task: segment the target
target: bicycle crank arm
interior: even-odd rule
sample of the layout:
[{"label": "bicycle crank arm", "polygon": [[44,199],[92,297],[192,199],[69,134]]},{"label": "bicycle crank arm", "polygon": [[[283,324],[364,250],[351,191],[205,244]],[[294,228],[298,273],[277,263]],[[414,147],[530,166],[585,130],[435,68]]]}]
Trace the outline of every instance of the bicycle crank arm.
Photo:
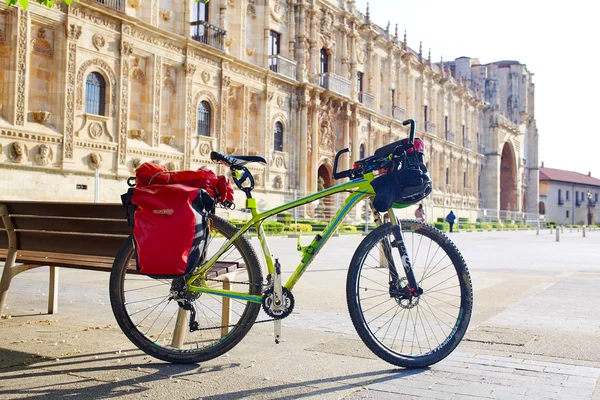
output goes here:
[{"label": "bicycle crank arm", "polygon": [[[281,274],[281,267],[277,258],[275,261],[275,269],[273,290],[273,306],[276,311],[283,309],[284,305],[283,300],[283,294]],[[275,343],[278,344],[280,343],[281,335],[281,320],[279,319],[274,321],[274,331]]]}]

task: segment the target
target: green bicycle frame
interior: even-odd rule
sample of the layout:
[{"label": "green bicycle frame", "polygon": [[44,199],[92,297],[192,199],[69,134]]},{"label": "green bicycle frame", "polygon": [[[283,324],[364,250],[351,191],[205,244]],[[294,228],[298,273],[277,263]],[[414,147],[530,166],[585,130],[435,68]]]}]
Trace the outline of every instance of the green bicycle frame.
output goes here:
[{"label": "green bicycle frame", "polygon": [[246,198],[246,208],[251,210],[252,218],[231,238],[222,246],[220,250],[192,274],[187,280],[188,290],[200,293],[205,293],[243,300],[256,303],[262,303],[262,296],[203,286],[194,286],[194,281],[205,274],[232,245],[236,240],[253,226],[258,224],[258,235],[265,258],[269,275],[275,272],[273,257],[270,251],[262,225],[264,220],[283,211],[304,205],[319,199],[338,193],[349,191],[350,193],[341,208],[338,209],[335,215],[325,228],[319,241],[302,249],[303,255],[301,262],[285,284],[284,287],[291,291],[294,286],[306,270],[320,250],[336,230],[344,218],[357,203],[363,199],[375,195],[374,191],[370,183],[373,179],[373,173],[368,173],[362,178],[343,183],[262,213],[257,212],[256,198]]}]

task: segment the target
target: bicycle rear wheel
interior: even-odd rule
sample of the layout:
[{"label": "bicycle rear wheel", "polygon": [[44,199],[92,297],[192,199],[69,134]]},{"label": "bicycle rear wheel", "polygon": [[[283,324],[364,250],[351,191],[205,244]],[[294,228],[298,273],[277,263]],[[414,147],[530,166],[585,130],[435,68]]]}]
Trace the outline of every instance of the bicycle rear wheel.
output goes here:
[{"label": "bicycle rear wheel", "polygon": [[[197,363],[220,356],[238,344],[251,328],[260,310],[260,304],[203,293],[188,292],[184,294],[194,308],[199,329],[190,333],[190,318],[193,314],[189,311],[183,310],[177,301],[173,299],[173,288],[182,283],[183,278],[159,280],[137,274],[135,268],[133,241],[129,237],[115,259],[110,279],[110,296],[113,312],[118,323],[124,333],[139,349],[152,356],[165,361],[177,363]],[[221,266],[239,266],[235,274],[220,274],[211,281],[207,280],[208,285],[260,296],[262,288],[262,274],[259,262],[252,247],[244,237],[240,237],[233,244],[218,260]],[[207,260],[217,252],[225,242],[237,233],[237,228],[219,217],[211,215],[211,230],[208,240]],[[231,277],[229,285],[224,279]]]},{"label": "bicycle rear wheel", "polygon": [[417,221],[400,221],[404,236],[404,240],[416,279],[424,293],[410,300],[400,300],[390,294],[390,282],[389,265],[393,262],[401,278],[400,285],[404,288],[407,284],[398,249],[389,245],[394,241],[391,223],[383,224],[372,232],[361,242],[352,259],[347,280],[347,301],[352,321],[361,339],[377,356],[394,365],[410,368],[424,367],[438,362],[450,354],[457,346],[467,330],[472,310],[472,290],[470,276],[462,256],[450,239],[433,227]]}]

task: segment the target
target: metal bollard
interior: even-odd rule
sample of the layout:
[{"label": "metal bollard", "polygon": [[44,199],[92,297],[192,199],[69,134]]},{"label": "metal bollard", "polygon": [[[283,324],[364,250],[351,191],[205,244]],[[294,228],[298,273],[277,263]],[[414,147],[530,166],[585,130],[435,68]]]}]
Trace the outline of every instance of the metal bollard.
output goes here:
[{"label": "metal bollard", "polygon": [[539,230],[540,232],[539,224],[536,228],[536,235],[539,235]]},{"label": "metal bollard", "polygon": [[550,234],[554,233],[553,232],[553,227],[554,226],[550,225]]},{"label": "metal bollard", "polygon": [[556,242],[559,242],[560,240],[560,230],[558,226],[557,225],[556,232]]},{"label": "metal bollard", "polygon": [[573,230],[573,226],[571,225],[570,225],[570,232],[571,234]]},{"label": "metal bollard", "polygon": [[585,239],[586,235],[586,228],[585,224],[582,228],[582,235]]},{"label": "metal bollard", "polygon": [[560,226],[561,232],[562,233],[564,233],[564,225],[562,225]]}]

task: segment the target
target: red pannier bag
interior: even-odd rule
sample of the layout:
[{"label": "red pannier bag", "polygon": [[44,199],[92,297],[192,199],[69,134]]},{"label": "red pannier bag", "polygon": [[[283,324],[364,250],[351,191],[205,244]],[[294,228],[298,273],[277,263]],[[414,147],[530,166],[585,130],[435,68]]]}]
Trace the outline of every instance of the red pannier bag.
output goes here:
[{"label": "red pannier bag", "polygon": [[226,200],[233,202],[233,191],[226,177],[218,177],[210,170],[171,172],[166,168],[155,164],[145,163],[136,170],[136,187],[129,189],[127,193],[121,196],[127,211],[128,222],[133,231],[136,265],[138,272],[155,278],[174,278],[188,275],[204,259],[208,233],[208,214],[214,210],[215,198],[222,202]]}]

